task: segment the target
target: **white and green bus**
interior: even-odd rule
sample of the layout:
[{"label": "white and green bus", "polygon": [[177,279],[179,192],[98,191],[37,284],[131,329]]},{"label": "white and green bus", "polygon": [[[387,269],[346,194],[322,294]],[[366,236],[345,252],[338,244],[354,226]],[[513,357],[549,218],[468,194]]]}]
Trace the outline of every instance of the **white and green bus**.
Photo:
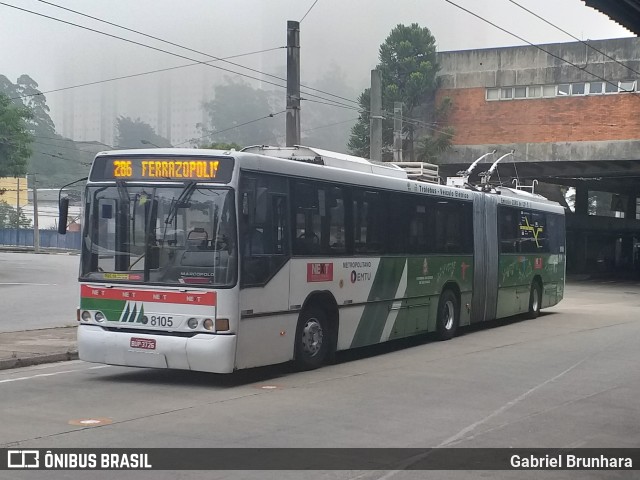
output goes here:
[{"label": "white and green bus", "polygon": [[487,192],[472,188],[450,187],[413,178],[401,167],[306,147],[250,147],[241,152],[191,149],[160,149],[102,152],[95,157],[85,191],[80,278],[81,288],[78,335],[79,357],[86,361],[117,365],[181,369],[221,373],[294,360],[303,368],[317,368],[335,352],[432,331],[444,340],[453,337],[460,326],[520,314],[536,317],[541,308],[557,304],[563,297],[565,273],[564,208],[538,195],[500,187]]}]

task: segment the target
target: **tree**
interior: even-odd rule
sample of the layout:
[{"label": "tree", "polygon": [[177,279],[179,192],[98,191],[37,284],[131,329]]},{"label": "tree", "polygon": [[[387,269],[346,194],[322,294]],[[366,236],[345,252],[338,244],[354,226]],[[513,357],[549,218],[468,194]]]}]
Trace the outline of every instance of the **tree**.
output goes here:
[{"label": "tree", "polygon": [[[370,88],[366,88],[359,96],[358,101],[361,109],[361,113],[358,120],[351,130],[351,134],[347,145],[350,152],[357,156],[368,158],[370,154],[370,115],[369,111],[370,105]],[[393,141],[385,143],[385,122],[383,122],[383,145],[390,145]]]},{"label": "tree", "polygon": [[[435,93],[438,85],[437,74],[439,67],[437,63],[435,39],[429,30],[415,23],[408,26],[400,24],[394,28],[379,49],[379,63],[377,67],[381,74],[383,111],[387,113],[383,122],[383,147],[387,154],[382,156],[388,158],[393,144],[393,114],[394,102],[403,102],[403,130],[405,137],[403,148],[413,160],[414,154],[414,140],[418,132],[426,128],[432,131],[420,140],[420,155],[428,159],[449,145],[453,134],[452,129],[443,133],[438,129],[438,115],[447,110],[442,106],[435,107]],[[349,147],[355,155],[369,155],[369,124],[370,92],[367,88],[359,97],[359,103],[363,113],[359,121],[352,129]],[[422,117],[419,122],[404,119],[416,116]]]},{"label": "tree", "polygon": [[214,143],[200,145],[200,148],[208,149],[223,150],[229,151],[230,150],[234,150],[238,151],[244,148],[240,145],[235,143],[215,142],[212,142]]},{"label": "tree", "polygon": [[204,109],[208,119],[205,125],[200,126],[203,132],[202,143],[212,142],[233,143],[241,145],[270,144],[275,143],[278,137],[284,136],[282,126],[268,116],[278,111],[285,110],[282,106],[282,95],[275,95],[271,92],[260,89],[255,89],[248,84],[240,80],[236,81],[226,78],[227,83],[215,86],[214,99],[204,104]]},{"label": "tree", "polygon": [[46,98],[38,89],[38,83],[27,75],[22,75],[16,80],[15,90],[16,94],[21,97],[22,103],[32,112],[32,117],[29,123],[32,128],[32,133],[42,135],[56,135],[55,126],[49,114],[50,110],[46,103]]},{"label": "tree", "polygon": [[37,82],[27,75],[21,75],[14,84],[7,77],[0,75],[0,94],[6,95],[17,109],[28,112],[29,118],[25,120],[26,130],[33,136],[27,163],[20,171],[21,175],[27,172],[38,174],[40,187],[55,187],[69,182],[82,176],[82,170],[88,171],[88,163],[92,160],[92,155],[77,148],[74,142],[55,133],[55,126],[49,114],[49,108],[46,103],[46,97],[39,91]]},{"label": "tree", "polygon": [[0,94],[0,177],[25,175],[27,168],[27,161],[31,154],[30,145],[33,139],[28,130],[27,123],[32,117],[31,113],[24,107],[20,108],[13,104],[11,100],[4,94]]},{"label": "tree", "polygon": [[17,210],[4,201],[0,199],[0,228],[14,228],[18,225],[19,227],[26,228],[30,228],[32,224],[30,219],[26,217],[22,210],[19,214]]},{"label": "tree", "polygon": [[129,117],[120,116],[116,121],[117,134],[116,145],[121,148],[130,148],[134,149],[138,148],[161,147],[172,147],[169,140],[156,134],[154,129],[148,123],[144,122],[138,118],[134,120]]},{"label": "tree", "polygon": [[455,133],[453,128],[449,126],[445,127],[440,126],[441,122],[445,120],[450,110],[452,103],[450,98],[445,97],[435,110],[432,110],[432,117],[435,121],[432,124],[432,129],[418,140],[418,147],[416,150],[416,155],[418,160],[425,162],[433,163],[437,161],[441,154],[450,148]]}]

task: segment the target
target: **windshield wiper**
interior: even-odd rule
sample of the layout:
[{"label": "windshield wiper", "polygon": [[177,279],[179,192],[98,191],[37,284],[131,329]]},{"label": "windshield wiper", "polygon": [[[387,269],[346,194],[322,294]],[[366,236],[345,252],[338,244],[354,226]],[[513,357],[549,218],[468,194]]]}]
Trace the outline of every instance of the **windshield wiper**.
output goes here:
[{"label": "windshield wiper", "polygon": [[169,212],[165,220],[165,224],[171,224],[176,217],[178,208],[184,208],[189,207],[188,200],[193,193],[196,186],[196,182],[189,182],[185,187],[180,194],[178,198],[172,201]]}]

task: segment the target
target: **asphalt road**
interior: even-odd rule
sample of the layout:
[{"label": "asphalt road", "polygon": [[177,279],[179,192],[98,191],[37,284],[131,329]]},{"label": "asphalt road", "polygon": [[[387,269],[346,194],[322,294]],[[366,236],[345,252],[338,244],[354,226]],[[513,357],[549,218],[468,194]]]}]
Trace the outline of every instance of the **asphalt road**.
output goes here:
[{"label": "asphalt road", "polygon": [[79,266],[79,256],[64,254],[41,254],[6,252],[0,251],[0,332],[10,332],[72,325],[76,325],[76,311],[79,300],[78,272]]},{"label": "asphalt road", "polygon": [[[510,320],[468,330],[447,343],[421,339],[339,355],[338,363],[310,372],[294,372],[287,366],[263,368],[227,376],[163,370],[133,369],[89,364],[79,361],[0,372],[0,447],[342,447],[633,447],[640,446],[640,316],[640,285],[633,283],[578,283],[567,286],[567,299],[535,320]],[[564,471],[421,472],[355,471],[291,472],[152,472],[28,472],[19,478],[144,478],[281,479],[298,478],[353,479],[393,478],[402,479],[435,478],[563,479],[638,478],[633,472]],[[83,418],[105,422],[94,427],[77,425]],[[0,472],[0,478],[17,478],[16,472]]]}]

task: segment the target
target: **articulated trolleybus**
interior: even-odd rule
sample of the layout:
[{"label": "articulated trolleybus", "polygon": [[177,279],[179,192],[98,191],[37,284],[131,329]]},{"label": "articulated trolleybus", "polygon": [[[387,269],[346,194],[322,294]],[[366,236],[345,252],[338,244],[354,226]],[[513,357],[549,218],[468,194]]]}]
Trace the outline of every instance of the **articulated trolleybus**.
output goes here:
[{"label": "articulated trolleybus", "polygon": [[305,147],[257,147],[234,151],[164,149],[100,152],[94,160],[85,192],[80,278],[81,286],[78,337],[79,357],[85,361],[128,366],[166,368],[228,373],[234,370],[295,360],[302,368],[317,368],[335,352],[432,331],[442,339],[452,338],[459,326],[523,313],[535,318],[541,308],[557,304],[563,297],[565,272],[564,209],[536,194],[505,188],[441,186],[425,169],[407,170],[406,165],[382,164],[351,156]]}]

